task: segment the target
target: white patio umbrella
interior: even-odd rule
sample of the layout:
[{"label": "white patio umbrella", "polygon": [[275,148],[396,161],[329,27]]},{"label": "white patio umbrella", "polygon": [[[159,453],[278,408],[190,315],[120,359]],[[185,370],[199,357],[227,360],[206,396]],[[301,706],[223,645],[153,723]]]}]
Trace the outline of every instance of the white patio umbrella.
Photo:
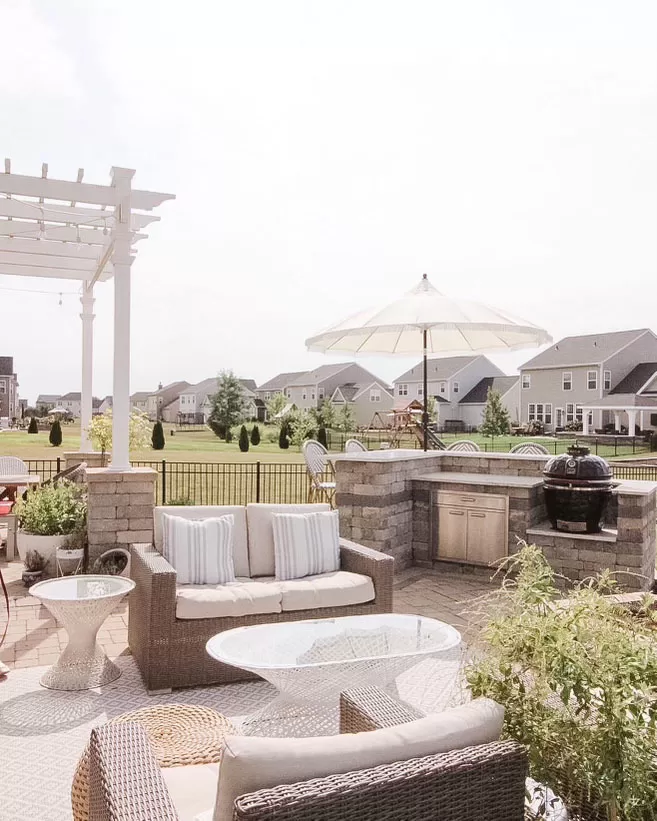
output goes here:
[{"label": "white patio umbrella", "polygon": [[433,287],[425,274],[419,284],[400,298],[383,307],[362,311],[306,340],[308,351],[364,354],[423,355],[424,411],[423,415],[424,451],[428,446],[427,379],[427,357],[432,354],[462,354],[507,351],[543,345],[552,341],[551,336],[543,329],[498,309],[473,301],[446,297]]}]

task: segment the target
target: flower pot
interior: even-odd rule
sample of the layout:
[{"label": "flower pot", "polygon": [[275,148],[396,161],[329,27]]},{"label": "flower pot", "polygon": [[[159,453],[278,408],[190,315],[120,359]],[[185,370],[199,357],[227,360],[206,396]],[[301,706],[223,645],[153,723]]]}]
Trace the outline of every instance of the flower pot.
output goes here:
[{"label": "flower pot", "polygon": [[29,588],[34,584],[42,579],[43,575],[43,570],[32,571],[24,570],[22,574],[22,580],[25,586]]},{"label": "flower pot", "polygon": [[107,572],[103,569],[103,565],[110,560],[120,557],[125,558],[126,563],[124,568],[118,575],[128,578],[130,577],[130,555],[129,551],[123,548],[114,548],[104,552],[95,562],[95,572],[102,573]]},{"label": "flower pot", "polygon": [[17,536],[17,547],[20,558],[24,561],[28,551],[36,551],[48,561],[49,565],[48,569],[53,570],[55,566],[55,558],[57,548],[62,547],[70,537],[65,535],[44,536],[27,533],[19,529]]}]

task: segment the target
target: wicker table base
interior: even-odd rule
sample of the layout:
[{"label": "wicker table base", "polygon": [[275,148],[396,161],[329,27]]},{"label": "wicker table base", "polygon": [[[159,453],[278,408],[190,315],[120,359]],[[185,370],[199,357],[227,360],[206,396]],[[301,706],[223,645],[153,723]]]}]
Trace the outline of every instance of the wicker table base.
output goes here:
[{"label": "wicker table base", "polygon": [[[107,723],[139,722],[147,733],[161,768],[220,762],[224,736],[237,734],[237,730],[227,718],[211,709],[195,706],[169,704],[144,708],[123,714],[112,719]],[[71,798],[74,821],[90,821],[89,810],[89,763],[87,746],[78,764],[72,783]]]}]

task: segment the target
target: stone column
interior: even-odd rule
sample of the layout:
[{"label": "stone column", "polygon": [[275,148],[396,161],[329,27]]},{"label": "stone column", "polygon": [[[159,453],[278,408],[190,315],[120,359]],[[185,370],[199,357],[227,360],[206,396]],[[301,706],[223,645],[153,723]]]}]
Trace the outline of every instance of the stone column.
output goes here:
[{"label": "stone column", "polygon": [[82,463],[86,463],[87,468],[98,468],[105,467],[109,462],[111,454],[102,454],[101,452],[91,451],[80,451],[78,452],[67,452],[63,453],[64,461],[63,469],[67,469],[73,467]]},{"label": "stone column", "polygon": [[105,468],[87,468],[86,477],[88,488],[88,523],[89,557],[93,560],[106,550],[118,547],[128,549],[131,544],[136,543],[153,542],[153,511],[155,500],[157,472],[149,468],[135,468],[125,471],[118,471]]}]

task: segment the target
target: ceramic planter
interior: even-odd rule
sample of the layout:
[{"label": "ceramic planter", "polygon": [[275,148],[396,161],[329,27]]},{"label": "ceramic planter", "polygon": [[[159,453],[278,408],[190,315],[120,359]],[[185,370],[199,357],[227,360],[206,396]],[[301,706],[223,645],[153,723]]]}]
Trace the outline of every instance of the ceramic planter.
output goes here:
[{"label": "ceramic planter", "polygon": [[36,551],[48,561],[48,569],[53,572],[56,565],[56,554],[57,548],[64,546],[70,537],[66,535],[44,536],[27,533],[19,529],[17,536],[17,547],[20,558],[24,561],[28,551]]},{"label": "ceramic planter", "polygon": [[126,565],[119,575],[123,577],[130,578],[130,555],[129,551],[123,548],[113,548],[101,554],[97,562],[100,574],[103,572],[102,566],[105,561],[118,555],[126,557]]},{"label": "ceramic planter", "polygon": [[32,571],[24,570],[22,574],[22,580],[26,587],[30,587],[34,584],[42,579],[44,571],[40,570],[36,571]]}]

